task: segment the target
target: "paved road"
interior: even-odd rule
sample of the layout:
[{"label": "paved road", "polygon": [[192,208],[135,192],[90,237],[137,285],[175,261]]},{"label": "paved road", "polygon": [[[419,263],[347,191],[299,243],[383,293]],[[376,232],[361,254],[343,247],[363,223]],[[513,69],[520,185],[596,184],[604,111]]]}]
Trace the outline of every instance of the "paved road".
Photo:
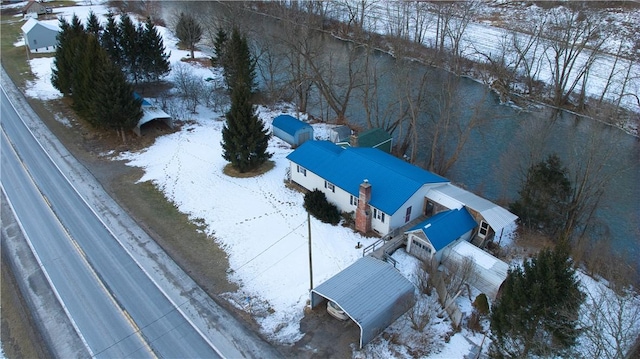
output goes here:
[{"label": "paved road", "polygon": [[[184,316],[180,307],[182,303],[175,303],[164,293],[120,244],[109,230],[66,179],[35,139],[14,110],[3,90],[1,99],[2,137],[2,186],[21,223],[67,310],[93,355],[100,357],[146,356],[215,358],[220,356],[209,340]],[[17,150],[16,155],[7,138]],[[25,168],[33,181],[28,177]]]},{"label": "paved road", "polygon": [[44,198],[29,177],[3,132],[2,133],[0,146],[2,174],[2,187],[6,190],[8,198],[17,199],[10,202],[13,210],[21,221],[22,230],[30,240],[33,249],[38,255],[39,263],[52,283],[56,283],[57,296],[65,305],[67,313],[74,319],[76,330],[83,334],[83,339],[91,353],[99,357],[152,357],[145,344],[137,334],[135,328],[126,319],[123,313],[101,285],[88,265],[67,234],[55,215],[48,206]]}]

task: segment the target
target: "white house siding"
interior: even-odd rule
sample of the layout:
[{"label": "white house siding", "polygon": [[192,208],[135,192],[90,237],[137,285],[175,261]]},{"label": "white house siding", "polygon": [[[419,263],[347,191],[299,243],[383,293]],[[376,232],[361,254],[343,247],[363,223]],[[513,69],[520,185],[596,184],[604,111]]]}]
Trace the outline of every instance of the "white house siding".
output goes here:
[{"label": "white house siding", "polygon": [[325,180],[314,173],[306,169],[306,176],[302,173],[298,171],[298,166],[296,163],[290,162],[290,166],[291,180],[292,180],[308,190],[318,189],[325,193],[329,202],[333,203],[337,206],[339,211],[346,212],[355,212],[356,208],[356,205],[351,205],[350,200],[351,195],[334,184],[335,188],[335,192],[330,190],[329,188],[325,188]]},{"label": "white house siding", "polygon": [[390,230],[390,224],[393,217],[388,214],[383,212],[376,208],[376,212],[384,213],[384,222],[382,222],[381,215],[379,219],[374,216],[374,207],[370,205],[372,211],[371,228],[378,233],[382,235],[386,235]]},{"label": "white house siding", "polygon": [[[391,228],[399,228],[421,216],[424,214],[424,207],[425,195],[434,184],[425,184],[412,195],[399,209],[393,216],[390,224]],[[405,215],[408,207],[412,207],[409,221],[406,221]],[[436,186],[440,184],[435,184]],[[375,188],[372,189],[375,191]]]}]

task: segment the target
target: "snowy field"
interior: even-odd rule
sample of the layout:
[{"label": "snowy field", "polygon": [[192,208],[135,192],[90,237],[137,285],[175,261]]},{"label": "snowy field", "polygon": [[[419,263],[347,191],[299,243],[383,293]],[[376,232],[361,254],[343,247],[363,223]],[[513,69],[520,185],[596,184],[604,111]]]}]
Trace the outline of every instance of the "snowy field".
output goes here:
[{"label": "snowy field", "polygon": [[[252,313],[269,339],[282,343],[293,343],[302,337],[299,326],[309,295],[307,215],[302,205],[303,195],[284,186],[289,165],[285,157],[292,151],[287,144],[275,138],[271,139],[268,151],[273,153],[274,169],[260,176],[252,178],[231,178],[221,172],[227,163],[222,157],[221,132],[224,121],[223,112],[200,106],[195,114],[185,114],[180,131],[159,137],[151,147],[139,152],[121,154],[114,159],[126,160],[128,165],[143,168],[145,173],[139,182],[151,182],[164,193],[166,197],[193,220],[204,224],[204,230],[228,253],[230,266],[229,279],[239,285],[240,291],[226,294],[226,298],[237,307]],[[470,332],[464,325],[460,332],[454,333],[448,320],[434,317],[427,333],[418,333],[411,329],[406,315],[388,329],[386,333],[399,335],[399,341],[389,341],[379,337],[361,351],[354,351],[354,357],[388,358],[411,355],[406,347],[396,344],[402,342],[409,347],[428,346],[431,350],[423,356],[429,358],[460,358],[469,353],[474,344],[479,345],[483,340],[483,334]],[[374,239],[364,237],[345,227],[325,224],[311,218],[314,284],[318,285],[362,257],[362,250],[354,248],[359,241],[365,246],[372,243]],[[61,98],[50,82],[53,57],[29,60],[36,80],[28,84],[27,95],[45,100]],[[272,108],[258,106],[259,115],[268,129],[274,116],[286,113],[298,117],[292,105],[281,104]],[[70,18],[74,12],[84,21],[90,9],[100,16],[107,12],[104,6],[94,5],[56,9],[56,14]],[[394,255],[403,274],[413,281],[418,262],[400,249]],[[173,66],[189,53],[176,48],[177,41],[167,29],[160,28]],[[610,293],[603,284],[581,275],[589,293]],[[218,77],[221,73],[196,65],[190,65],[192,72],[202,79]],[[329,124],[313,124],[316,138],[327,139]],[[469,314],[472,310],[470,298],[458,298],[463,313]],[[435,293],[432,297],[421,296],[419,304],[433,307]],[[204,57],[202,53],[196,52],[196,57]],[[486,337],[484,349],[489,347]],[[18,41],[15,46],[24,46]]]}]

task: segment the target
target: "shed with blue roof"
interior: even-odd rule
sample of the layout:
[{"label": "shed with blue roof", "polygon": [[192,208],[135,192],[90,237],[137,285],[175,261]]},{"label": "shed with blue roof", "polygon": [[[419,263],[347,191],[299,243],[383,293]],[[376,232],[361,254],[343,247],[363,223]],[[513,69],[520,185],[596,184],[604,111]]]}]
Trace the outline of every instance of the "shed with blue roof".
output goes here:
[{"label": "shed with blue roof", "polygon": [[292,146],[297,147],[309,140],[313,139],[313,127],[302,121],[289,115],[279,115],[272,121],[272,131],[273,135],[283,140]]},{"label": "shed with blue roof", "polygon": [[413,165],[378,149],[353,147],[343,148],[329,141],[310,141],[302,145],[289,155],[291,180],[308,190],[318,189],[324,192],[328,200],[334,204],[343,212],[355,212],[356,230],[366,233],[372,230],[382,235],[386,235],[393,230],[403,226],[424,214],[425,198],[426,192],[432,187],[449,182],[447,179]]},{"label": "shed with blue roof", "polygon": [[469,241],[474,230],[478,225],[465,207],[462,208],[449,210],[441,212],[420,223],[407,231],[407,252],[419,258],[427,260],[437,259],[439,263],[442,252],[445,248],[458,240]]}]

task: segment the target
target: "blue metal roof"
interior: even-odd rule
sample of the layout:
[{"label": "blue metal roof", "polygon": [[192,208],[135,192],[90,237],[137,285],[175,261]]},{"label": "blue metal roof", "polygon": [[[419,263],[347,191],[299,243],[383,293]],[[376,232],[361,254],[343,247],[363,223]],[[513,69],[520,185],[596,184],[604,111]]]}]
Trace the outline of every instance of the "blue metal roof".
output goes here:
[{"label": "blue metal roof", "polygon": [[145,99],[136,92],[134,92],[133,95],[135,99],[141,99],[142,101],[141,106],[143,106],[149,107],[153,105]]},{"label": "blue metal roof", "polygon": [[420,168],[375,148],[342,148],[328,141],[307,141],[286,158],[305,168],[353,195],[358,197],[360,185],[366,178],[372,187],[370,204],[389,215],[393,214],[424,184],[449,182],[447,179]]},{"label": "blue metal roof", "polygon": [[457,239],[461,236],[477,226],[476,222],[466,209],[464,208],[450,210],[439,213],[412,228],[407,232],[422,230],[433,246],[438,251]]},{"label": "blue metal roof", "polygon": [[273,121],[272,125],[293,136],[295,135],[298,130],[305,128],[311,127],[310,125],[304,122],[289,115],[278,115]]}]

